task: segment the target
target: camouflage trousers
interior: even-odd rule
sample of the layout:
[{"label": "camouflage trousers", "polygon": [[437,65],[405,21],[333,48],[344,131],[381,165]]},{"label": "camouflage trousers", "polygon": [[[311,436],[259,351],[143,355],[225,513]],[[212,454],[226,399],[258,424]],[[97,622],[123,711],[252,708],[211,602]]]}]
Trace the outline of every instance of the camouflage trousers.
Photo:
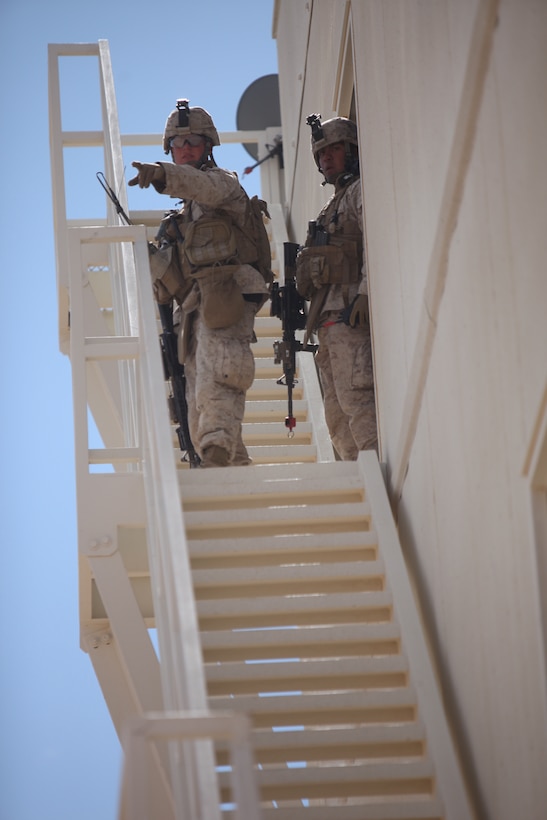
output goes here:
[{"label": "camouflage trousers", "polygon": [[[318,367],[324,396],[325,414],[327,425],[334,446],[341,460],[356,460],[360,450],[378,449],[371,339],[369,326],[352,328],[342,322],[320,327],[318,333],[319,348],[315,358]],[[333,313],[331,319],[335,319],[339,313]]]},{"label": "camouflage trousers", "polygon": [[229,465],[245,465],[251,462],[242,439],[242,424],[245,408],[246,392],[254,381],[255,365],[251,344],[254,339],[254,321],[257,305],[251,302],[245,302],[244,315],[237,323],[228,328],[214,329],[208,328],[197,311],[193,315],[189,328],[188,350],[185,361],[186,389],[190,435],[195,448],[201,458],[206,447],[215,445],[228,451]]}]

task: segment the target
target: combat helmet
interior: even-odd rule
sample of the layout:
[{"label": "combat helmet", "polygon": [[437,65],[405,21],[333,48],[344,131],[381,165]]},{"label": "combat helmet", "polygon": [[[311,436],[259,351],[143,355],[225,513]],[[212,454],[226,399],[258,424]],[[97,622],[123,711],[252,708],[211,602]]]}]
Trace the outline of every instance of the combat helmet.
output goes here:
[{"label": "combat helmet", "polygon": [[210,141],[212,146],[220,145],[219,136],[211,116],[205,109],[198,107],[189,107],[189,99],[179,99],[176,103],[176,109],[170,113],[165,126],[163,138],[163,147],[166,154],[170,154],[170,139],[178,135],[194,134],[201,135]]},{"label": "combat helmet", "polygon": [[352,153],[350,146],[352,145],[358,147],[357,125],[351,120],[344,117],[335,117],[321,123],[321,115],[317,114],[311,114],[307,119],[307,123],[311,128],[311,147],[315,162],[320,171],[319,154],[320,150],[329,145],[340,142],[344,143],[346,148],[348,171],[350,170],[349,164],[355,162],[355,152]]}]

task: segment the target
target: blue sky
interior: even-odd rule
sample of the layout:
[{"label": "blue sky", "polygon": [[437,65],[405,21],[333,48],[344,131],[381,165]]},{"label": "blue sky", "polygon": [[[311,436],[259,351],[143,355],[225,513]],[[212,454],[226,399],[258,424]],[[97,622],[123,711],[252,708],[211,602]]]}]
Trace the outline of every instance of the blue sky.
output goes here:
[{"label": "blue sky", "polygon": [[[160,132],[178,96],[209,109],[220,132],[236,130],[237,105],[246,88],[260,76],[277,73],[276,43],[271,37],[273,0],[216,0],[154,5],[137,0],[96,0],[92,4],[74,0],[4,0],[0,5],[0,77],[2,210],[0,260],[3,318],[0,327],[3,366],[0,432],[2,514],[0,518],[2,554],[0,604],[4,635],[0,684],[0,820],[112,820],[116,819],[121,758],[119,745],[88,656],[79,649],[76,518],[70,361],[58,350],[54,244],[48,131],[47,44],[109,41],[122,133]],[[67,73],[67,129],[97,128],[94,106],[85,93],[87,76]],[[90,164],[90,173],[72,189],[68,208],[70,216],[104,215],[104,198],[93,173],[103,168]],[[253,161],[242,148],[216,149],[217,162],[240,172]],[[130,195],[130,208],[165,207],[162,201],[146,204],[139,189]],[[245,179],[250,193],[257,192],[258,170]],[[133,159],[148,159],[139,149]]]}]

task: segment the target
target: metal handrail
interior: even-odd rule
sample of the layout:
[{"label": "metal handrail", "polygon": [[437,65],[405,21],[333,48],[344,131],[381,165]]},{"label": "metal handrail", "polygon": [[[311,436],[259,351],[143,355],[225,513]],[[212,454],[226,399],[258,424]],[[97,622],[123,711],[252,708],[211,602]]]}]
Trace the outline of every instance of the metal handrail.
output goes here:
[{"label": "metal handrail", "polygon": [[234,813],[235,820],[259,820],[258,789],[254,778],[251,745],[251,720],[245,715],[234,713],[149,713],[130,721],[126,726],[123,744],[126,751],[120,809],[120,816],[135,820],[147,820],[150,816],[145,785],[146,761],[146,745],[159,740],[173,738],[194,740],[205,737],[229,741],[232,789],[236,807]]},{"label": "metal handrail", "polygon": [[[207,695],[190,566],[168,414],[150,274],[145,226],[120,226],[118,214],[109,206],[106,227],[70,227],[66,215],[65,180],[58,58],[62,56],[98,56],[100,65],[106,175],[120,194],[121,205],[127,208],[123,180],[123,162],[108,42],[100,41],[98,45],[49,46],[51,149],[55,230],[57,250],[61,345],[67,353],[69,341],[74,381],[77,473],[82,476],[89,472],[89,465],[98,455],[87,446],[86,345],[95,339],[85,337],[84,272],[81,244],[92,243],[108,245],[116,339],[129,340],[122,345],[112,344],[113,358],[118,360],[124,445],[116,449],[126,470],[141,469],[144,478],[147,513],[147,531],[151,583],[161,659],[160,667],[164,707],[168,712],[203,713],[207,710]],[[221,815],[213,743],[202,738],[189,743],[170,742],[171,778],[177,820],[214,820]],[[132,338],[138,346],[138,357],[124,355]],[[133,463],[140,454],[140,464]]]},{"label": "metal handrail", "polygon": [[[207,696],[188,549],[178,486],[168,410],[164,397],[163,372],[156,323],[145,228],[141,226],[111,226],[92,228],[70,228],[70,260],[69,291],[74,321],[71,328],[71,354],[75,391],[75,417],[77,472],[80,476],[87,471],[90,455],[87,448],[85,371],[86,357],[94,339],[84,336],[84,313],[80,246],[87,243],[119,245],[126,244],[132,256],[137,300],[138,335],[125,337],[123,345],[110,344],[111,356],[119,348],[119,360],[128,359],[129,339],[134,339],[138,352],[137,356],[132,355],[137,377],[135,414],[141,446],[140,457],[145,488],[148,552],[154,610],[160,647],[160,668],[164,709],[176,712],[203,712],[207,710]],[[171,778],[177,820],[215,820],[220,814],[214,752],[211,741],[198,740],[191,745],[176,743],[170,745]],[[129,456],[135,456],[134,448],[128,448]]]}]

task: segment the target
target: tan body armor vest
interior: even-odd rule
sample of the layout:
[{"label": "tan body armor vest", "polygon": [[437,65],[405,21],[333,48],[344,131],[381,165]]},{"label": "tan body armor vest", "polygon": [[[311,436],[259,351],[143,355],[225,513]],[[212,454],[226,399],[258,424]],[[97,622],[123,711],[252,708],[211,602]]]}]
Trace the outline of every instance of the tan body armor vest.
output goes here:
[{"label": "tan body armor vest", "polygon": [[308,335],[315,329],[330,286],[341,285],[345,302],[350,286],[360,280],[363,261],[363,241],[362,226],[343,211],[339,212],[340,202],[347,190],[348,185],[355,181],[354,177],[335,194],[319,218],[317,225],[319,229],[317,234],[325,244],[315,244],[312,235],[308,234],[305,247],[298,254],[296,265],[296,280],[298,293],[311,302],[308,314],[307,331]]}]

